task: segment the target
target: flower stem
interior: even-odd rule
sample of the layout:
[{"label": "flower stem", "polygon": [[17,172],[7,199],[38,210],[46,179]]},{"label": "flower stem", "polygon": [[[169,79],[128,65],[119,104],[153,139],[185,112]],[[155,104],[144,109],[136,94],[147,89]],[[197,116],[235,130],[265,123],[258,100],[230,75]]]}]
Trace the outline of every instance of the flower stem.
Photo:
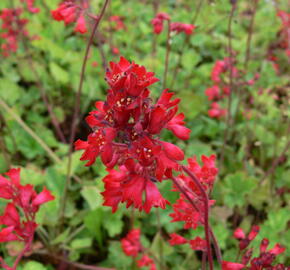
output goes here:
[{"label": "flower stem", "polygon": [[80,80],[77,93],[76,92],[74,110],[72,122],[70,134],[69,147],[68,159],[67,172],[67,177],[64,189],[64,193],[62,197],[62,201],[59,215],[60,219],[60,227],[62,227],[64,219],[64,214],[67,196],[69,184],[70,184],[71,173],[72,159],[73,143],[75,139],[77,123],[78,123],[78,116],[80,109],[80,100],[82,92],[84,79],[89,52],[96,32],[110,0],[105,0],[105,2],[98,18],[95,22],[87,45],[85,53],[81,70]]},{"label": "flower stem", "polygon": [[211,270],[213,270],[213,261],[211,249],[210,240],[210,236],[209,217],[209,206],[208,202],[209,200],[206,192],[199,181],[196,177],[187,167],[183,166],[182,167],[182,168],[188,175],[193,181],[201,193],[204,203],[204,221],[205,235],[207,247],[207,253],[210,269]]},{"label": "flower stem", "polygon": [[169,58],[171,46],[170,43],[170,20],[167,21],[168,25],[168,29],[167,36],[166,49],[165,66],[163,80],[163,89],[166,88],[167,74],[168,72]]},{"label": "flower stem", "polygon": [[[187,192],[178,182],[176,178],[172,177],[171,179],[180,191],[186,198],[193,207],[197,212],[200,212],[200,210],[196,205],[194,202],[187,193]],[[218,243],[212,230],[210,226],[209,224],[209,226],[210,234],[212,239],[215,251],[216,256],[218,261],[221,266],[222,263],[222,257],[220,249]]]},{"label": "flower stem", "polygon": [[237,7],[236,2],[232,4],[228,25],[228,34],[229,36],[228,41],[229,61],[229,66],[230,66],[229,70],[230,84],[229,83],[230,92],[228,98],[227,112],[226,127],[224,134],[223,143],[221,151],[220,164],[223,164],[225,152],[225,148],[227,143],[229,132],[231,125],[232,116],[231,118],[232,104],[232,97],[234,89],[233,76],[233,64],[232,43],[232,23],[235,11]]}]

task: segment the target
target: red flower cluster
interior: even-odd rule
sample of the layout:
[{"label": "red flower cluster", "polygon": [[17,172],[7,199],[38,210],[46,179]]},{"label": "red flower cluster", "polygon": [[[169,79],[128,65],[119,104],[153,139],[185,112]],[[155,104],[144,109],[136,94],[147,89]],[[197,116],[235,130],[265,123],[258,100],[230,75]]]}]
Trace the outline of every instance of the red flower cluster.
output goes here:
[{"label": "red flower cluster", "polygon": [[[184,175],[180,175],[176,179],[180,185],[184,188],[189,198],[195,203],[196,207],[193,207],[189,202],[185,195],[181,194],[179,198],[173,206],[173,210],[174,212],[169,215],[173,218],[171,222],[177,222],[184,221],[184,229],[190,229],[188,228],[196,229],[198,225],[204,226],[204,202],[200,192],[195,183],[188,177]],[[205,190],[209,193],[212,189],[218,170],[215,166],[215,156],[211,155],[210,157],[203,156],[201,157],[203,164],[202,168],[195,159],[197,158],[191,158],[187,160],[189,164],[188,168],[198,179],[202,185]],[[214,201],[210,200],[208,205],[213,205]],[[175,191],[178,189],[174,189]]]},{"label": "red flower cluster", "polygon": [[271,249],[267,250],[269,244],[269,240],[265,238],[261,241],[260,246],[260,252],[258,257],[252,258],[253,250],[252,248],[246,250],[251,241],[255,239],[255,238],[259,232],[259,226],[253,226],[250,233],[246,236],[244,232],[241,228],[236,229],[234,233],[234,237],[239,240],[239,245],[240,251],[244,251],[242,258],[241,263],[236,263],[224,261],[222,267],[223,270],[238,270],[242,269],[249,270],[282,270],[289,269],[289,267],[286,267],[282,264],[273,265],[275,259],[276,259],[277,255],[282,254],[287,249],[279,244],[277,244]]},{"label": "red flower cluster", "polygon": [[70,1],[66,1],[62,3],[61,3],[57,9],[51,11],[52,16],[55,20],[60,21],[64,21],[65,25],[71,24],[72,23],[76,23],[76,25],[74,29],[74,31],[83,34],[87,32],[87,30],[85,18],[85,12],[88,7],[86,3],[87,2],[81,2],[83,3],[78,5],[74,2]]},{"label": "red flower cluster", "polygon": [[126,28],[126,27],[121,17],[117,15],[112,15],[114,16],[110,16],[109,21],[114,23],[113,28],[113,30],[117,31],[121,30],[125,30]]},{"label": "red flower cluster", "polygon": [[[127,207],[131,206],[149,212],[152,207],[159,207],[164,208],[168,202],[162,197],[155,184],[171,176],[173,170],[179,170],[178,162],[184,159],[183,151],[173,144],[161,140],[157,137],[163,129],[168,129],[177,137],[184,140],[189,138],[190,130],[184,126],[184,114],[177,114],[179,99],[172,99],[173,95],[166,88],[158,100],[154,105],[149,96],[150,92],[148,86],[158,81],[153,72],[147,72],[145,68],[129,61],[121,57],[119,63],[111,63],[106,75],[106,80],[109,86],[106,102],[96,102],[96,110],[92,111],[86,119],[87,122],[94,131],[89,135],[87,141],[78,140],[75,144],[77,150],[81,149],[85,150],[80,160],[88,160],[86,166],[92,165],[99,154],[109,173],[103,180],[105,184],[105,190],[102,194],[105,200],[104,205],[110,206],[115,212],[120,202],[127,202]],[[114,170],[115,165],[119,165],[119,170]]]},{"label": "red flower cluster", "polygon": [[2,20],[2,24],[1,28],[3,31],[3,33],[1,33],[1,38],[5,41],[1,46],[3,56],[7,57],[8,56],[12,53],[16,52],[18,48],[18,42],[20,38],[29,36],[27,31],[25,28],[26,23],[27,25],[28,20],[26,19],[20,18],[22,11],[19,7],[15,9],[3,9],[0,14],[0,19]]},{"label": "red flower cluster", "polygon": [[[164,21],[170,21],[170,17],[168,14],[161,12],[156,15],[155,18],[152,19],[151,24],[153,25],[154,31],[155,34],[159,34],[163,31],[163,27]],[[170,31],[179,33],[183,32],[187,35],[191,35],[193,32],[195,28],[195,26],[191,24],[187,24],[179,22],[172,22],[174,23],[170,23]]]},{"label": "red flower cluster", "polygon": [[155,34],[159,34],[163,31],[163,27],[164,21],[168,21],[170,20],[170,16],[166,13],[161,12],[159,13],[155,16],[156,17],[152,19],[151,24],[153,25],[154,31]]},{"label": "red flower cluster", "polygon": [[184,244],[189,243],[192,250],[195,250],[206,251],[206,241],[199,237],[196,237],[196,238],[192,240],[188,240],[181,236],[175,233],[171,233],[170,236],[169,244],[173,246],[176,245],[180,245]]},{"label": "red flower cluster", "polygon": [[40,9],[34,6],[34,1],[36,0],[21,0],[21,2],[25,2],[27,7],[27,10],[32,13],[37,13],[41,10]]},{"label": "red flower cluster", "polygon": [[[223,59],[225,60],[218,60],[215,64],[212,70],[211,77],[212,83],[213,81],[213,86],[210,87],[205,90],[205,93],[208,98],[209,101],[212,101],[211,107],[208,112],[209,116],[212,118],[219,118],[223,117],[226,113],[226,110],[221,108],[217,101],[219,101],[223,99],[230,94],[230,89],[228,85],[225,81],[222,76],[222,74],[225,74],[230,68],[230,62],[228,58]],[[237,76],[238,70],[234,67],[232,67],[232,72],[234,77]]]},{"label": "red flower cluster", "polygon": [[[6,205],[4,213],[0,218],[0,224],[5,226],[0,232],[0,242],[20,241],[25,243],[25,251],[29,251],[34,237],[34,233],[37,227],[35,220],[35,216],[41,205],[54,199],[50,192],[45,188],[38,195],[33,186],[28,184],[24,186],[20,184],[20,169],[12,169],[5,174],[10,178],[8,179],[0,175],[0,198],[12,201]],[[1,259],[2,267],[7,268],[5,264]]]},{"label": "red flower cluster", "polygon": [[132,229],[126,236],[125,238],[121,239],[121,245],[124,252],[127,256],[136,257],[139,255],[143,255],[142,256],[137,262],[138,267],[140,268],[146,266],[151,267],[148,269],[152,270],[156,270],[157,269],[154,262],[144,251],[144,249],[140,241],[140,229]]},{"label": "red flower cluster", "polygon": [[282,40],[279,45],[280,45],[280,47],[286,50],[286,54],[289,58],[290,56],[290,13],[280,10],[277,14],[280,18],[282,22],[282,26],[281,33]]}]

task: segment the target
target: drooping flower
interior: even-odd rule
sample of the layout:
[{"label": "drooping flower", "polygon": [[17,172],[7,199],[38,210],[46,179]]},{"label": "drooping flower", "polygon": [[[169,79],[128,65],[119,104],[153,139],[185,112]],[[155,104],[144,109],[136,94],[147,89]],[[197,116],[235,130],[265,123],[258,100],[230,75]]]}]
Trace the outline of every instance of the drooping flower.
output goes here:
[{"label": "drooping flower", "polygon": [[2,22],[2,24],[1,28],[3,31],[0,35],[0,36],[4,41],[5,42],[1,44],[1,49],[3,57],[7,57],[11,54],[14,53],[18,50],[18,46],[19,40],[23,38],[23,37],[30,38],[27,30],[25,27],[29,20],[21,18],[22,11],[23,10],[19,8],[9,9],[6,8],[1,11],[0,15],[0,19]]},{"label": "drooping flower", "polygon": [[173,234],[170,234],[170,240],[168,241],[170,245],[174,246],[175,245],[179,245],[187,243],[188,241],[183,237],[182,236],[175,233],[171,233]]},{"label": "drooping flower", "polygon": [[87,7],[87,6],[85,2],[79,5],[72,1],[65,1],[61,3],[60,3],[57,9],[51,11],[51,14],[54,20],[59,21],[64,21],[65,25],[71,24],[72,23],[76,23],[76,25],[74,29],[74,31],[83,34],[87,32],[86,22],[85,19],[85,15],[84,17]]},{"label": "drooping flower", "polygon": [[132,229],[125,237],[121,239],[121,245],[124,252],[127,256],[130,256],[136,258],[138,255],[139,259],[137,261],[137,266],[140,268],[148,266],[150,270],[157,270],[156,266],[154,262],[148,255],[145,250],[140,241],[140,236],[141,232],[140,229]]},{"label": "drooping flower", "polygon": [[124,253],[128,256],[136,257],[141,250],[140,235],[140,229],[132,229],[127,235],[126,237],[121,240],[122,250],[123,248]]},{"label": "drooping flower", "polygon": [[[37,225],[35,218],[40,206],[45,203],[54,200],[54,196],[45,188],[39,193],[37,193],[32,185],[21,185],[20,180],[20,169],[11,169],[5,174],[9,177],[7,178],[0,175],[0,198],[2,198],[11,201],[7,204],[2,216],[0,216],[0,224],[5,226],[0,232],[0,242],[20,241],[25,243],[25,250],[27,250],[31,247]],[[0,265],[5,269],[10,269],[5,263],[1,257],[0,259]]]}]

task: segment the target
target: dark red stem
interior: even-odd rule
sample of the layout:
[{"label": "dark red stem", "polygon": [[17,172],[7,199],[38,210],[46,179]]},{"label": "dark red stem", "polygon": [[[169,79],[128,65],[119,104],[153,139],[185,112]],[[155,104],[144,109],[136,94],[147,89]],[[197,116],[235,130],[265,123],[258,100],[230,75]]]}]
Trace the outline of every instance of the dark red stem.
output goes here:
[{"label": "dark red stem", "polygon": [[[173,177],[171,179],[179,190],[186,198],[197,212],[200,212],[200,210],[196,205],[195,203],[190,197],[187,193],[187,191],[179,184],[177,179]],[[213,242],[214,247],[216,256],[218,261],[221,266],[222,263],[222,257],[220,249],[218,243],[214,234],[209,224],[209,227],[211,238]]]},{"label": "dark red stem", "polygon": [[100,22],[104,14],[106,9],[109,2],[109,0],[106,0],[103,6],[99,16],[95,23],[87,45],[85,53],[81,70],[80,80],[78,90],[76,94],[74,110],[72,122],[70,134],[69,147],[68,160],[67,173],[67,177],[64,189],[64,194],[62,198],[62,200],[60,212],[60,223],[62,227],[63,221],[64,213],[68,188],[71,176],[72,150],[73,152],[73,143],[75,139],[77,123],[78,123],[78,116],[80,109],[80,100],[82,92],[83,85],[85,72],[89,53],[92,43]]},{"label": "dark red stem", "polygon": [[166,49],[165,66],[163,80],[163,90],[166,86],[167,77],[169,61],[170,47],[171,49],[170,42],[170,20],[166,21],[168,22],[168,29],[167,36]]},{"label": "dark red stem", "polygon": [[188,175],[193,181],[199,190],[203,198],[204,204],[204,221],[205,235],[207,247],[207,252],[210,269],[211,270],[213,270],[213,259],[211,249],[210,240],[210,236],[209,217],[209,201],[208,196],[206,192],[199,181],[196,177],[187,167],[183,166],[182,167],[182,168]]}]

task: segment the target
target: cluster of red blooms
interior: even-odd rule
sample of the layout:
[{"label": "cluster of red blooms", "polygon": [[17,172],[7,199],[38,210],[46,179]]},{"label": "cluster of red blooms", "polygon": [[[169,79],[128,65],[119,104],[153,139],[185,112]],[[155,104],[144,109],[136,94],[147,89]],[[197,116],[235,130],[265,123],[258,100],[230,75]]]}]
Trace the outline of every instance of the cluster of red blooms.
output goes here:
[{"label": "cluster of red blooms", "polygon": [[[212,70],[211,77],[212,83],[213,81],[213,86],[210,87],[206,89],[205,94],[208,98],[208,100],[212,102],[211,107],[208,112],[208,115],[212,118],[216,118],[218,119],[222,117],[226,114],[226,110],[221,108],[218,102],[219,101],[223,99],[230,94],[230,89],[228,85],[223,79],[222,75],[226,73],[227,73],[230,68],[230,62],[228,58],[223,59],[225,60],[217,60]],[[237,69],[234,67],[232,68],[233,76],[237,76]]]},{"label": "cluster of red blooms", "polygon": [[122,239],[121,240],[121,245],[124,252],[127,256],[130,256],[135,258],[140,255],[141,255],[141,259],[137,260],[137,265],[139,268],[144,267],[149,267],[149,270],[155,270],[157,269],[155,264],[153,260],[147,255],[140,241],[140,229],[133,229]]},{"label": "cluster of red blooms", "polygon": [[[188,201],[184,194],[180,194],[179,198],[173,206],[174,213],[169,214],[172,218],[172,222],[177,222],[184,221],[184,229],[190,229],[188,228],[196,229],[199,224],[203,226],[204,222],[204,202],[199,189],[190,177],[189,177],[182,174],[176,178],[176,179],[180,185],[184,188],[186,192],[188,197],[192,199],[196,206],[195,209]],[[211,155],[209,158],[203,155],[201,158],[203,164],[202,168],[195,159],[197,158],[188,158],[188,169],[196,176],[203,187],[209,194],[212,189],[215,179],[218,173],[218,170],[215,166],[215,155]],[[214,201],[210,200],[209,203],[210,206],[214,204]],[[178,191],[178,188],[173,190]]]},{"label": "cluster of red blooms", "polygon": [[[204,227],[204,199],[195,183],[188,177],[182,174],[176,178],[179,184],[185,191],[187,195],[181,194],[179,198],[173,206],[173,212],[169,215],[173,218],[171,222],[184,222],[184,229],[196,229],[199,225]],[[209,193],[212,189],[218,170],[215,166],[215,156],[211,155],[210,157],[202,156],[201,159],[204,165],[201,167],[196,160],[196,158],[188,158],[188,168],[198,179],[202,185],[205,191]],[[206,251],[206,241],[198,237],[192,240],[187,240],[181,236],[175,233],[170,235],[171,239],[168,241],[172,245],[178,245],[182,244],[189,243],[193,250],[197,250]],[[188,197],[195,203],[195,207],[188,201]],[[214,204],[214,201],[210,200],[209,203],[210,206]],[[178,189],[174,189],[174,191],[178,191]]]},{"label": "cluster of red blooms", "polygon": [[86,1],[82,1],[78,4],[72,1],[66,1],[62,3],[61,3],[57,9],[51,11],[52,17],[57,21],[64,21],[65,25],[71,24],[72,23],[76,23],[74,30],[76,32],[83,34],[87,32],[87,29],[85,17],[85,13],[88,8],[88,5]]},{"label": "cluster of red blooms", "polygon": [[259,226],[253,226],[249,234],[247,236],[241,228],[236,229],[234,233],[234,237],[239,241],[239,249],[241,254],[243,254],[241,261],[241,263],[236,263],[224,261],[222,267],[223,270],[284,270],[289,270],[290,268],[285,266],[282,264],[273,265],[274,261],[278,255],[283,253],[287,249],[279,244],[277,244],[271,249],[267,250],[269,244],[269,240],[265,238],[261,241],[260,246],[260,252],[258,257],[252,258],[253,250],[252,248],[247,249],[250,244],[255,238],[259,232]]},{"label": "cluster of red blooms", "polygon": [[278,11],[277,15],[279,16],[282,22],[282,26],[281,33],[282,40],[280,44],[281,47],[286,50],[286,54],[289,58],[290,56],[290,13],[288,13],[284,11]]},{"label": "cluster of red blooms", "polygon": [[[25,247],[22,253],[22,255],[31,248],[32,243],[37,225],[35,221],[35,216],[38,211],[40,206],[45,203],[54,199],[50,192],[45,187],[42,192],[37,194],[33,186],[28,184],[24,186],[20,184],[20,169],[11,169],[6,174],[9,179],[6,178],[0,175],[0,198],[12,201],[6,205],[4,213],[0,218],[0,224],[5,226],[0,232],[0,242],[20,241],[25,243]],[[8,270],[16,269],[16,265],[11,268],[5,264],[2,258],[0,258],[0,263],[3,268]]]},{"label": "cluster of red blooms", "polygon": [[[145,68],[127,60],[121,56],[119,63],[111,63],[106,75],[106,80],[110,88],[105,102],[96,102],[96,110],[92,111],[86,119],[93,131],[88,137],[87,141],[77,140],[74,148],[85,150],[80,160],[88,160],[86,166],[92,165],[100,154],[103,163],[107,168],[108,174],[103,180],[105,184],[105,190],[102,194],[105,200],[104,205],[112,207],[113,213],[117,209],[119,202],[127,202],[127,207],[131,206],[149,212],[152,207],[159,207],[164,208],[169,202],[163,198],[156,186],[156,182],[160,182],[171,176],[173,170],[179,170],[178,161],[184,160],[184,154],[182,150],[173,144],[161,140],[157,137],[163,129],[167,129],[180,139],[185,140],[189,138],[190,130],[184,126],[184,117],[183,113],[177,114],[179,99],[171,100],[174,94],[165,89],[155,104],[151,101],[149,88],[147,87],[158,81],[153,72],[147,72]],[[119,170],[114,169],[115,165],[119,165]]]},{"label": "cluster of red blooms", "polygon": [[[156,34],[160,34],[163,30],[164,25],[164,21],[170,21],[170,17],[167,13],[161,12],[160,12],[152,19],[151,23],[153,26],[155,35]],[[195,28],[195,26],[191,24],[187,24],[179,22],[172,22],[174,23],[170,23],[170,31],[178,33],[184,32],[187,35],[191,35],[193,32]]]},{"label": "cluster of red blooms", "polygon": [[175,233],[171,233],[170,236],[169,244],[173,246],[178,245],[180,245],[188,243],[193,250],[206,251],[206,241],[199,237],[196,237],[196,238],[192,240],[188,240],[183,237],[182,236]]},{"label": "cluster of red blooms", "polygon": [[21,2],[25,2],[27,7],[27,10],[32,13],[37,13],[41,10],[40,9],[34,6],[34,0],[21,0]]},{"label": "cluster of red blooms", "polygon": [[1,29],[4,31],[1,33],[1,37],[5,42],[1,44],[1,48],[3,56],[7,57],[8,56],[12,53],[16,52],[18,48],[18,42],[20,38],[24,36],[26,37],[30,36],[25,28],[25,26],[29,20],[21,18],[20,17],[22,13],[22,9],[18,8],[14,8],[16,9],[3,9],[0,14],[0,19],[2,20],[2,24]]}]

